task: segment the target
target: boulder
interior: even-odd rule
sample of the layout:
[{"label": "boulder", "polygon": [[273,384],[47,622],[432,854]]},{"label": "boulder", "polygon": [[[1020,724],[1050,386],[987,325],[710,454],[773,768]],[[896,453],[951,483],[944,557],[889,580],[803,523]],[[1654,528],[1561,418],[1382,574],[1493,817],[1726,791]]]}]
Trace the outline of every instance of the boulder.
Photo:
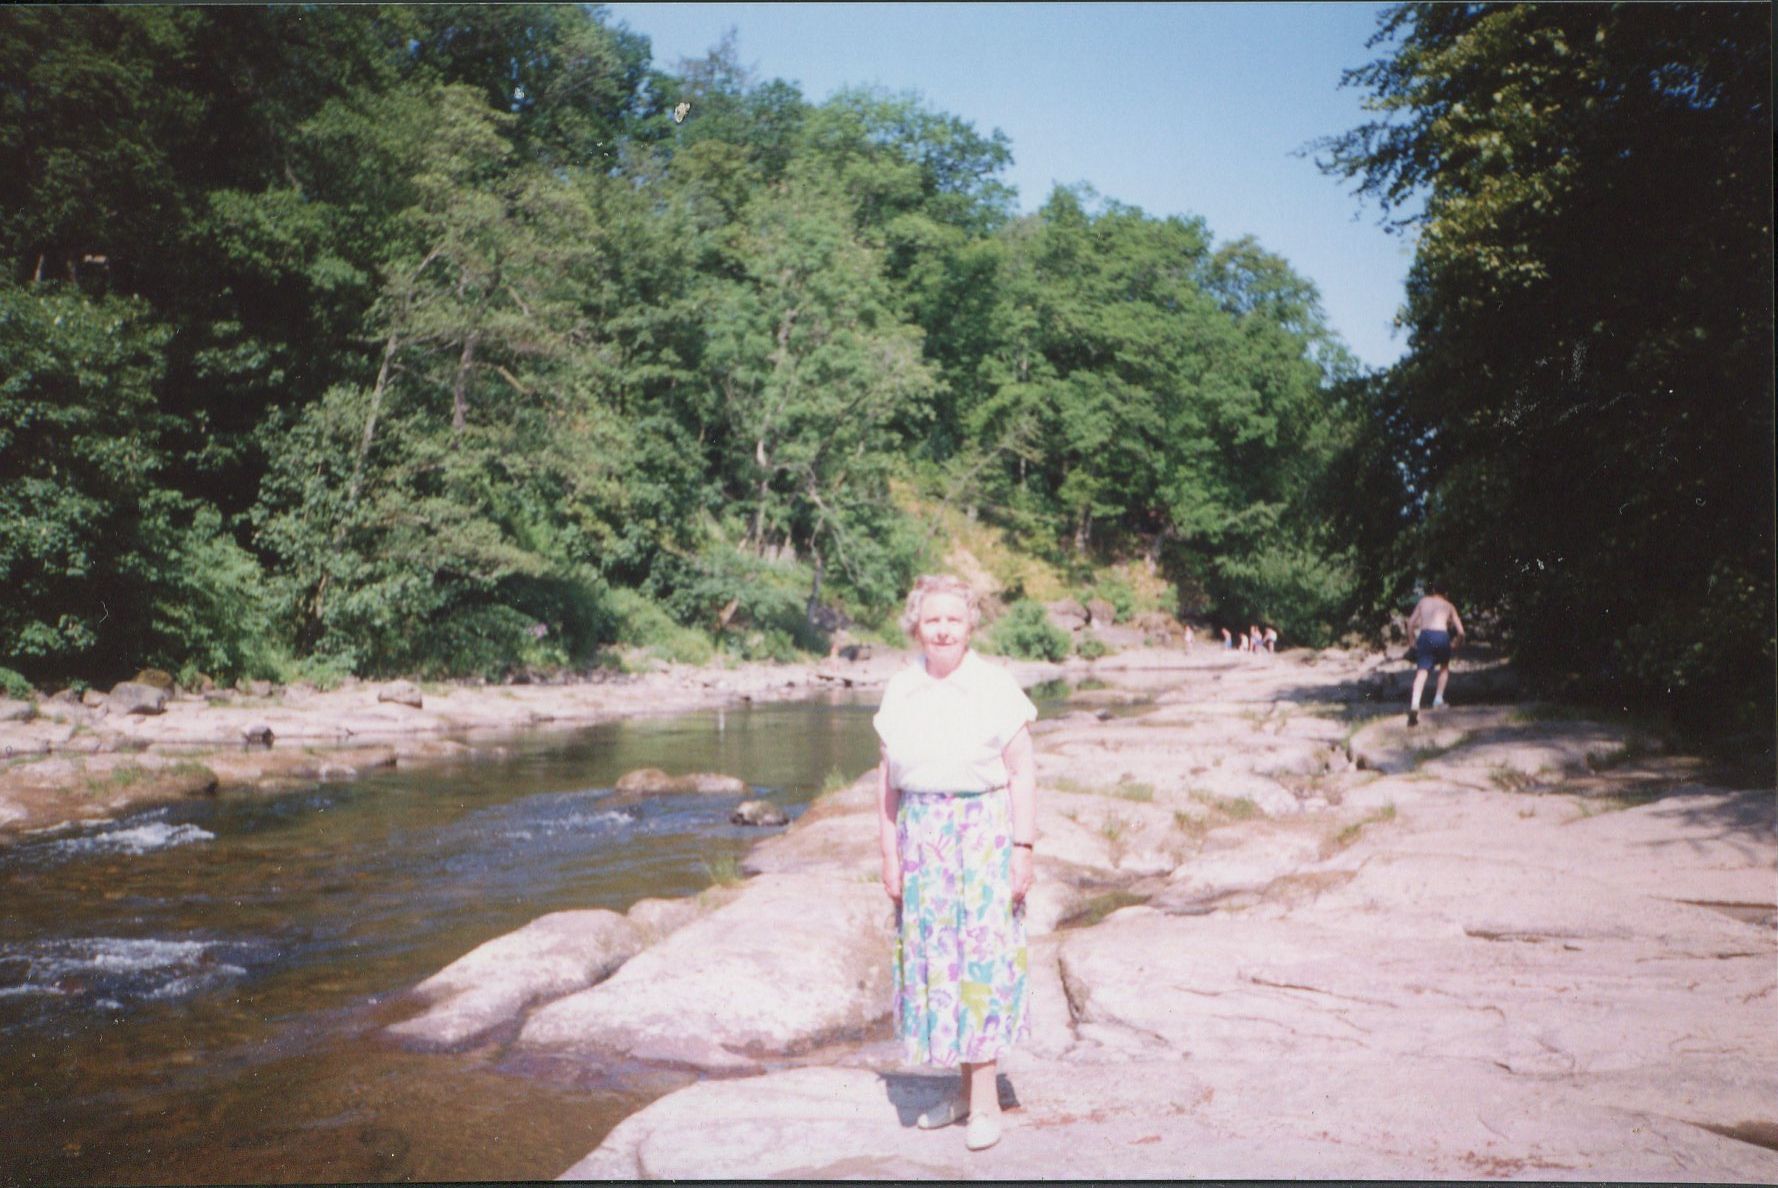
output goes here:
[{"label": "boulder", "polygon": [[649,897],[637,901],[628,909],[626,916],[636,928],[645,946],[654,944],[664,937],[695,920],[707,910],[707,905],[702,902],[710,893],[703,897],[657,898]]},{"label": "boulder", "polygon": [[533,1011],[519,1035],[520,1046],[739,1072],[757,1068],[761,1056],[802,1051],[824,1042],[854,1037],[887,1016],[890,1004],[891,909],[876,884],[820,875],[764,875],[747,883],[733,901],[686,925],[632,959],[608,980]]},{"label": "boulder", "polygon": [[1086,604],[1090,625],[1096,628],[1111,627],[1116,621],[1116,611],[1114,605],[1103,599],[1095,598],[1089,600]]},{"label": "boulder", "polygon": [[418,709],[423,707],[423,698],[420,690],[409,681],[396,681],[382,687],[377,694],[378,703],[394,703]]},{"label": "boulder", "polygon": [[255,722],[243,728],[242,733],[243,740],[250,745],[271,746],[274,740],[274,733],[270,725],[263,722]]},{"label": "boulder", "polygon": [[1027,895],[1024,914],[1028,939],[1044,936],[1054,932],[1062,920],[1077,914],[1086,901],[1086,897],[1082,891],[1068,882],[1057,878],[1040,875]]},{"label": "boulder", "polygon": [[112,689],[107,700],[107,704],[112,713],[154,715],[164,713],[169,694],[167,689],[137,682],[121,682]]},{"label": "boulder", "polygon": [[516,931],[484,943],[416,987],[415,994],[432,1004],[425,1013],[387,1028],[389,1033],[407,1042],[434,1049],[458,1047],[473,1042],[514,1019],[530,1004],[581,990],[607,976],[642,948],[638,927],[622,915],[602,909],[548,913]]},{"label": "boulder", "polygon": [[747,826],[779,826],[788,823],[788,817],[782,808],[766,800],[745,800],[730,813],[731,824]]},{"label": "boulder", "polygon": [[96,708],[106,705],[107,701],[106,695],[92,688],[87,688],[80,696],[81,704],[89,708]]},{"label": "boulder", "polygon": [[31,721],[37,714],[36,705],[31,701],[0,698],[0,722],[21,721]]},{"label": "boulder", "polygon": [[145,685],[166,691],[170,694],[174,688],[175,681],[172,675],[163,670],[146,668],[137,673],[132,679],[132,683]]},{"label": "boulder", "polygon": [[1071,633],[1080,631],[1088,625],[1090,618],[1087,608],[1075,599],[1062,599],[1045,604],[1045,611],[1050,623]]},{"label": "boulder", "polygon": [[806,872],[825,870],[846,875],[867,876],[880,869],[878,830],[874,818],[858,813],[829,814],[813,819],[806,813],[796,826],[782,833],[764,839],[743,858],[740,868],[748,874]]},{"label": "boulder", "polygon": [[713,773],[694,773],[683,775],[670,775],[659,768],[644,768],[628,772],[618,780],[614,787],[616,792],[623,794],[654,794],[697,793],[743,795],[748,791],[748,784],[736,777]]}]

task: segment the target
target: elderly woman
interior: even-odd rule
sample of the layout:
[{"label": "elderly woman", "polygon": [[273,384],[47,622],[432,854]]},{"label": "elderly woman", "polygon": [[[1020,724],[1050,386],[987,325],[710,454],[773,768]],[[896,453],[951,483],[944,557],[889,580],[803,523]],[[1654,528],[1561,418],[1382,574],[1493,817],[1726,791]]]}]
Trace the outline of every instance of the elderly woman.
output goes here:
[{"label": "elderly woman", "polygon": [[922,576],[908,597],[901,625],[922,654],[890,680],[874,723],[880,738],[879,815],[883,886],[899,907],[899,933],[895,956],[895,1022],[909,1062],[962,1068],[959,1096],[921,1115],[918,1126],[930,1130],[967,1119],[966,1146],[979,1151],[999,1141],[1001,1126],[995,1062],[1027,1030],[1027,953],[1022,904],[1032,883],[1035,821],[1033,747],[1027,727],[1037,711],[1008,672],[979,658],[968,645],[980,611],[967,584],[951,576]]}]

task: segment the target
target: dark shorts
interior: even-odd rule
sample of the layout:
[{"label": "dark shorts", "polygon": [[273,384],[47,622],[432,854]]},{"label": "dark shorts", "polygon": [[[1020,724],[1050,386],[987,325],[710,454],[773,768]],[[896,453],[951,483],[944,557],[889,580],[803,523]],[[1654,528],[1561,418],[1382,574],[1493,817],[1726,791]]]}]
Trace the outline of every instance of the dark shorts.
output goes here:
[{"label": "dark shorts", "polygon": [[1422,630],[1418,633],[1413,650],[1417,667],[1429,671],[1438,665],[1448,665],[1452,658],[1451,637],[1447,631]]}]

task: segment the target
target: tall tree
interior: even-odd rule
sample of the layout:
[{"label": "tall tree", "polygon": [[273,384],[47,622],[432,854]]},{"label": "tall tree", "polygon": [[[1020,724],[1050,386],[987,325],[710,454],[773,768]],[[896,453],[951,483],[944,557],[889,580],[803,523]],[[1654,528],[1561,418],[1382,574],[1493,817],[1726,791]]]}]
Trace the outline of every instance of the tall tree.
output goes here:
[{"label": "tall tree", "polygon": [[[1410,5],[1388,10],[1374,44],[1397,40],[1389,55],[1346,76],[1385,117],[1326,142],[1324,164],[1420,234],[1407,297],[1411,352],[1399,367],[1406,412],[1426,428],[1426,565],[1449,572],[1469,598],[1502,610],[1527,670],[1552,678],[1575,672],[1603,696],[1769,725],[1773,657],[1770,38],[1769,13],[1750,5]],[[1413,194],[1425,194],[1423,212],[1399,214]]]}]

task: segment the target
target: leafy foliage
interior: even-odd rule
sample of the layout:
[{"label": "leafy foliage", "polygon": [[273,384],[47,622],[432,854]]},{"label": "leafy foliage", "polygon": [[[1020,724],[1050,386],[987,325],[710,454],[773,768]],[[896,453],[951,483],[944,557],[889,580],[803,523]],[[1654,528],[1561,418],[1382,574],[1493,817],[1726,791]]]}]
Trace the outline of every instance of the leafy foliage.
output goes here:
[{"label": "leafy foliage", "polygon": [[1417,568],[1445,572],[1459,597],[1500,611],[1525,669],[1553,683],[1571,676],[1611,701],[1659,706],[1686,720],[1726,719],[1769,730],[1774,662],[1772,484],[1770,25],[1766,13],[1746,6],[1408,5],[1388,11],[1375,42],[1397,41],[1388,55],[1347,75],[1386,117],[1326,142],[1325,169],[1349,178],[1419,237],[1405,312],[1412,350],[1387,386],[1383,449],[1415,476]]},{"label": "leafy foliage", "polygon": [[997,654],[1056,662],[1065,659],[1072,649],[1072,642],[1067,632],[1049,622],[1043,605],[1029,599],[1014,603],[986,632],[987,649]]},{"label": "leafy foliage", "polygon": [[[191,675],[506,674],[522,668],[588,665],[616,641],[686,660],[823,651],[836,612],[866,631],[891,619],[910,579],[949,551],[894,495],[896,482],[1023,547],[1082,587],[1097,563],[1137,556],[1150,573],[1197,572],[1203,590],[1242,615],[1268,608],[1306,638],[1381,596],[1316,508],[1332,467],[1388,473],[1350,418],[1370,415],[1309,283],[1251,240],[1218,244],[1200,219],[1152,217],[1082,189],[1057,189],[1034,215],[1016,216],[1007,138],[905,95],[853,88],[812,104],[791,83],[751,78],[731,37],[702,58],[657,68],[642,39],[590,6],[421,6],[0,11],[0,523],[0,658],[30,679],[117,674],[149,661]],[[1059,656],[1068,648],[1022,609],[1005,629],[1016,647]],[[1126,614],[1133,594],[1105,587]]]}]

